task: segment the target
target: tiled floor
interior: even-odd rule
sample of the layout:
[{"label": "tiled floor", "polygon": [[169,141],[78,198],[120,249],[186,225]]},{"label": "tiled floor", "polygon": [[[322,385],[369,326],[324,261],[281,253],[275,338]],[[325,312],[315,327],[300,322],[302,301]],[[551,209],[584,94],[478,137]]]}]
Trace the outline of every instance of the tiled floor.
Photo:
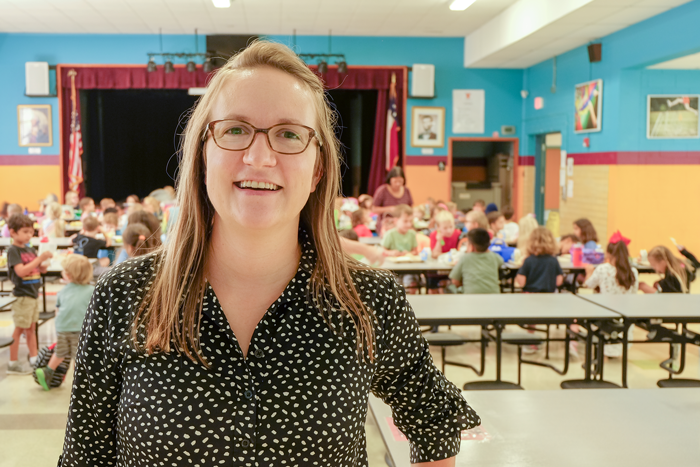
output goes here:
[{"label": "tiled floor", "polygon": [[[30,376],[7,376],[5,370],[9,354],[9,349],[1,349],[0,354],[0,445],[3,449],[0,458],[0,467],[53,467],[62,448],[63,436],[72,380],[72,369],[62,386],[49,392],[43,391]],[[660,344],[636,345],[631,348],[628,378],[630,388],[655,388],[657,380],[667,378],[667,373],[658,367],[658,363],[668,357],[668,345]],[[523,386],[528,390],[558,389],[561,380],[583,378],[583,370],[579,361],[573,361],[565,378],[545,368],[530,366],[523,366]],[[369,461],[370,467],[383,467],[385,451],[381,436],[370,413],[366,424]],[[510,346],[505,346],[503,358],[503,379],[513,381],[517,380],[516,350]],[[475,344],[470,344],[461,348],[448,350],[448,358],[478,363],[479,347]],[[465,382],[479,379],[470,370],[448,366],[446,370],[447,377],[460,388]],[[684,377],[700,378],[700,361],[697,348],[691,345]],[[605,365],[605,379],[620,383],[620,361],[615,359],[607,359]],[[1,312],[0,317],[0,337],[11,334],[13,327],[10,312]],[[56,339],[52,323],[40,328],[40,345],[46,345]],[[485,378],[495,378],[494,357],[494,345],[488,347]],[[563,344],[553,344],[551,362],[561,362]],[[478,329],[468,327],[453,327],[453,331],[474,337],[478,336]],[[26,346],[22,343],[20,358],[27,358]],[[635,338],[644,339],[644,331],[635,330]],[[49,296],[49,309],[53,308],[55,300],[53,296]],[[433,356],[438,366],[440,362],[439,353],[434,351]],[[695,283],[693,293],[700,293],[700,283]],[[55,292],[59,286],[51,284],[48,291]],[[540,351],[534,358],[544,359],[544,352]],[[653,276],[644,276],[645,280],[652,281]],[[555,332],[563,336],[563,328]]]}]

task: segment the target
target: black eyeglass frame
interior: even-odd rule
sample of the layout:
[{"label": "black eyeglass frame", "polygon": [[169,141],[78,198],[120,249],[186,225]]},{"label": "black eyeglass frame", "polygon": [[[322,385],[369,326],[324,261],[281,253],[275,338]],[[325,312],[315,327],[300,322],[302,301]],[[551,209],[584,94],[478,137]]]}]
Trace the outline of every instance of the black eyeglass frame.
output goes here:
[{"label": "black eyeglass frame", "polygon": [[[264,133],[266,137],[267,142],[270,149],[280,154],[291,155],[299,154],[305,151],[314,137],[318,142],[320,150],[323,150],[323,145],[316,130],[303,124],[281,123],[277,124],[265,129],[256,127],[248,122],[241,120],[223,119],[209,122],[206,127],[202,140],[205,141],[207,134],[211,134],[212,138],[217,146],[218,147],[224,150],[233,151],[243,151],[249,149],[255,141],[255,138],[258,133]],[[286,152],[281,152],[273,149],[269,137],[269,131],[279,126],[283,126],[286,125],[293,125],[301,127],[309,131],[309,139],[303,149],[297,152],[290,153]],[[243,123],[250,126],[254,131],[249,145],[241,149],[231,149],[222,147],[215,138],[214,129],[216,124],[227,121]]]}]

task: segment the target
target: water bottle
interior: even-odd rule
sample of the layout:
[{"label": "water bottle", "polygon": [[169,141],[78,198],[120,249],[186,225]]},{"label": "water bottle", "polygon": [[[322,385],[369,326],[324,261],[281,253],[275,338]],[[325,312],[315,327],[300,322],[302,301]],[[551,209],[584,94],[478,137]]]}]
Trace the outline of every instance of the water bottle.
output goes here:
[{"label": "water bottle", "polygon": [[427,247],[425,247],[420,253],[420,257],[421,261],[425,262],[429,259],[430,255],[430,249]]}]

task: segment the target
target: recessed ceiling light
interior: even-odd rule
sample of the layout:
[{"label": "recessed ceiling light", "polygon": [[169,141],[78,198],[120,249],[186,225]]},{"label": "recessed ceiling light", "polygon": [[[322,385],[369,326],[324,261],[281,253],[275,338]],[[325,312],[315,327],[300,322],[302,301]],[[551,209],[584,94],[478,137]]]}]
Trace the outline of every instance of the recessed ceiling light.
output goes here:
[{"label": "recessed ceiling light", "polygon": [[231,1],[229,0],[212,0],[214,7],[219,8],[229,8],[231,5]]},{"label": "recessed ceiling light", "polygon": [[450,10],[455,11],[462,11],[464,10],[473,4],[476,0],[455,0],[449,6]]}]

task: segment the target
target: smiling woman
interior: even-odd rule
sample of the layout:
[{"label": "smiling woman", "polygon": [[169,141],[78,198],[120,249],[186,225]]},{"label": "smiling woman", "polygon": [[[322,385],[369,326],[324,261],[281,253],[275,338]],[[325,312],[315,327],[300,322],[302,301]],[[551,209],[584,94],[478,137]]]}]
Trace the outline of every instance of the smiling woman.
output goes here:
[{"label": "smiling woman", "polygon": [[460,445],[460,430],[478,425],[481,421],[455,388],[435,367],[404,292],[390,273],[366,268],[343,253],[333,220],[333,201],[339,192],[339,157],[333,117],[320,80],[288,47],[259,41],[235,57],[215,75],[187,125],[178,182],[180,214],[170,241],[155,253],[121,263],[99,281],[83,327],[61,465],[152,465],[160,460],[175,466],[193,464],[367,466],[364,424],[370,391],[392,405],[395,423],[410,439],[412,462],[452,466]]}]

